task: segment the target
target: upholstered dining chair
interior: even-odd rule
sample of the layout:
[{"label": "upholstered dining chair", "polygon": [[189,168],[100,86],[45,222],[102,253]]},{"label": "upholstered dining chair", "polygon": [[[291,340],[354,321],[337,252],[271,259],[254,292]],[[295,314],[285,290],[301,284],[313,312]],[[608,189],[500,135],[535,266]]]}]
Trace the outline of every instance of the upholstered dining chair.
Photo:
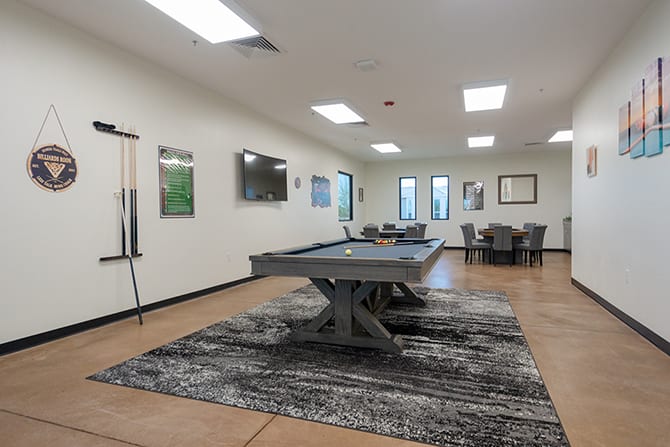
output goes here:
[{"label": "upholstered dining chair", "polygon": [[497,223],[488,223],[488,227],[489,229],[493,229],[497,226],[501,226],[503,224],[501,223],[495,222]]},{"label": "upholstered dining chair", "polygon": [[385,230],[396,230],[396,223],[394,222],[386,222],[382,224],[382,229]]},{"label": "upholstered dining chair", "polygon": [[351,239],[352,237],[351,231],[348,225],[343,225],[343,227],[345,234],[346,238]]},{"label": "upholstered dining chair", "polygon": [[492,247],[490,243],[473,239],[470,231],[467,225],[463,224],[460,227],[462,231],[463,235],[465,251],[465,264],[469,260],[472,265],[472,259],[475,251],[479,251],[489,255],[490,258],[491,249]]},{"label": "upholstered dining chair", "polygon": [[471,238],[474,240],[482,240],[483,238],[478,237],[474,224],[475,223],[465,223],[464,226],[465,224],[468,228],[471,234]]},{"label": "upholstered dining chair", "polygon": [[522,238],[524,242],[525,242],[529,241],[531,233],[533,228],[536,224],[535,222],[525,222],[523,225],[523,229],[527,231],[528,231],[528,236],[525,236]]},{"label": "upholstered dining chair", "polygon": [[363,236],[366,238],[379,238],[380,234],[378,225],[370,223],[366,224],[363,228]]},{"label": "upholstered dining chair", "polygon": [[496,252],[509,252],[509,265],[512,267],[514,251],[513,253],[512,232],[512,226],[508,225],[499,225],[494,227],[494,236],[492,250],[493,263],[497,266],[496,257]]},{"label": "upholstered dining chair", "polygon": [[422,239],[425,238],[426,230],[428,223],[426,222],[415,222],[415,224],[414,225],[418,227],[418,235],[417,237]]},{"label": "upholstered dining chair", "polygon": [[524,263],[529,262],[531,267],[533,265],[533,261],[537,256],[541,267],[543,264],[543,259],[542,257],[544,236],[546,231],[547,225],[534,225],[528,241],[521,242],[514,245],[514,250],[524,250]]},{"label": "upholstered dining chair", "polygon": [[419,228],[415,225],[407,225],[405,231],[405,238],[417,238],[419,237],[418,232]]}]

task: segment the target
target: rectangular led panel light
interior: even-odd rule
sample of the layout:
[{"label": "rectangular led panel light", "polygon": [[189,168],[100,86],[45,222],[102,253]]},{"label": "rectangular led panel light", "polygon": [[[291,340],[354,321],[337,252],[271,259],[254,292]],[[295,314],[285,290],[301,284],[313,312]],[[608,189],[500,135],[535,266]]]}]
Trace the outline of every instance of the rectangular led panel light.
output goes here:
[{"label": "rectangular led panel light", "polygon": [[573,140],[573,131],[571,130],[561,130],[563,131],[558,131],[547,141],[551,143],[554,142],[568,142]]},{"label": "rectangular led panel light", "polygon": [[373,143],[375,144],[371,144],[371,147],[381,153],[392,153],[401,152],[401,149],[397,147],[394,143]]},{"label": "rectangular led panel light", "polygon": [[259,35],[259,32],[230,9],[218,0],[144,0],[213,44],[228,41],[236,40]]},{"label": "rectangular led panel light", "polygon": [[501,81],[500,83],[493,85],[473,84],[470,86],[464,86],[464,100],[466,112],[500,109],[503,105],[507,87],[507,84]]},{"label": "rectangular led panel light", "polygon": [[468,148],[487,147],[492,147],[494,142],[494,136],[484,136],[480,137],[468,137]]},{"label": "rectangular led panel light", "polygon": [[336,124],[358,123],[366,121],[363,118],[342,102],[338,103],[324,104],[315,104],[310,106],[312,110],[320,114],[331,121]]}]

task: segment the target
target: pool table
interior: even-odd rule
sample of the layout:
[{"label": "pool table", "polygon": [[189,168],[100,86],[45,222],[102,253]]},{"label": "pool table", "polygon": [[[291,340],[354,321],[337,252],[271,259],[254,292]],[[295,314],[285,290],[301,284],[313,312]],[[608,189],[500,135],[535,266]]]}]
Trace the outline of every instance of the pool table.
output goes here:
[{"label": "pool table", "polygon": [[[352,238],[316,243],[310,245],[249,256],[252,274],[307,277],[329,301],[328,305],[304,327],[292,334],[293,340],[349,346],[380,349],[390,352],[403,352],[402,335],[390,333],[376,317],[391,303],[399,303],[423,306],[425,302],[404,283],[409,282],[421,282],[432,268],[443,251],[444,239],[403,239],[391,245],[376,245],[374,239],[358,239]],[[393,295],[395,288],[400,291],[401,295]],[[345,255],[346,249],[351,250],[351,255]]]}]

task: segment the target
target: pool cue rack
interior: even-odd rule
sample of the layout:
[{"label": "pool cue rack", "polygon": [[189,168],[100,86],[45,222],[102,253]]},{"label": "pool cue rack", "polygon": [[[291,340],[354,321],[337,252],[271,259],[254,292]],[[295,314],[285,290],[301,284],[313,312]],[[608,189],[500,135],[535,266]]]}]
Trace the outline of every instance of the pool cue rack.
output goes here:
[{"label": "pool cue rack", "polygon": [[[130,222],[128,226],[123,221],[121,227],[121,254],[101,257],[99,259],[100,262],[127,259],[129,256],[134,258],[143,256],[138,249],[138,229],[137,206],[136,169],[136,158],[135,141],[140,139],[139,135],[135,133],[117,129],[115,125],[98,121],[93,121],[94,128],[98,131],[115,135],[121,137],[121,206],[125,212],[126,207],[125,182],[125,158],[124,139],[130,139],[128,147],[129,168],[130,188],[129,186],[130,200],[130,209],[129,216]],[[130,244],[130,249],[127,250],[126,237],[129,232]],[[125,230],[129,226],[129,231]]]}]

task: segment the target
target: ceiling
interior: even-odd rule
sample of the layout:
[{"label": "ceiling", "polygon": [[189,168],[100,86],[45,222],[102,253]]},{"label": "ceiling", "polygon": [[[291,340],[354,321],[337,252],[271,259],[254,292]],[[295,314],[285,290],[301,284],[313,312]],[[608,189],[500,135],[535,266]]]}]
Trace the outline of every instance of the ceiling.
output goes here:
[{"label": "ceiling", "polygon": [[[556,150],[570,150],[571,143],[543,143],[557,130],[571,128],[571,103],[577,93],[652,0],[237,0],[238,5],[258,23],[264,37],[282,51],[276,54],[225,43],[212,45],[142,0],[19,0],[84,31],[153,62],[248,107],[269,118],[341,150],[361,160],[434,158],[454,155]],[[506,79],[510,83],[502,110],[464,113],[462,85],[469,82]],[[309,109],[310,101],[343,97],[362,113],[369,125],[335,125]],[[479,135],[496,135],[494,148],[467,149],[466,138]],[[392,139],[404,152],[382,155],[373,150],[368,143]],[[378,68],[361,72],[354,63],[373,58]],[[394,106],[385,106],[384,101],[395,101]]]}]

